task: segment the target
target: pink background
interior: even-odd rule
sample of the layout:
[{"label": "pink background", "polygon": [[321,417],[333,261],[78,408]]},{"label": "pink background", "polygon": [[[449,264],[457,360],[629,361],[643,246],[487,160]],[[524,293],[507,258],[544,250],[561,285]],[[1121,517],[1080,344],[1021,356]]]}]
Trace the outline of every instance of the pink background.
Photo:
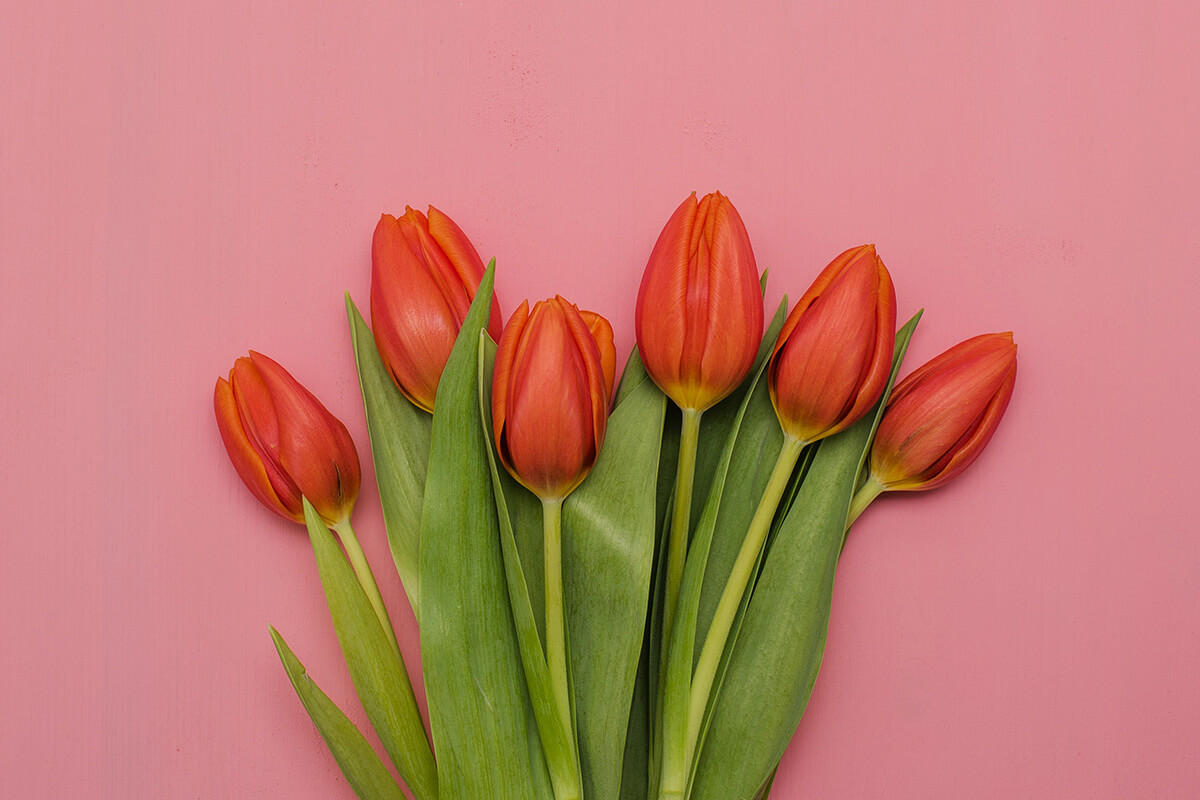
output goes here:
[{"label": "pink background", "polygon": [[[770,280],[769,300],[799,293],[835,253],[874,240],[896,279],[902,317],[926,307],[909,368],[975,332],[1013,329],[1021,348],[1018,386],[1003,427],[982,459],[954,485],[928,496],[882,499],[857,527],[840,570],[827,658],[807,717],[782,766],[775,798],[1191,798],[1200,793],[1199,552],[1196,541],[1196,351],[1200,13],[1193,2],[942,2],[695,3],[608,3],[590,10],[539,3],[308,3],[7,3],[0,38],[0,270],[4,448],[0,471],[6,535],[0,565],[0,794],[7,798],[352,797],[286,681],[266,632],[272,622],[287,636],[319,682],[359,720],[302,532],[260,509],[229,466],[212,420],[212,385],[248,347],[274,355],[346,421],[366,456],[366,436],[341,303],[345,288],[366,307],[370,233],[380,212],[434,203],[458,220],[486,256],[497,255],[502,309],[559,292],[609,316],[627,353],[638,277],[662,223],[688,191],[720,188],[738,204]],[[389,563],[371,473],[356,521],[416,665],[415,625]]]}]

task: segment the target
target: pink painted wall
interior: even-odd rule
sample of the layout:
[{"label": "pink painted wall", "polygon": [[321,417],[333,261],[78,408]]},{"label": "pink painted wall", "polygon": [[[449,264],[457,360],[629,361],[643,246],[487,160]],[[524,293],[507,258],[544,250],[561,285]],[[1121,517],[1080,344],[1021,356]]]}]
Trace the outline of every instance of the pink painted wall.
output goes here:
[{"label": "pink painted wall", "polygon": [[[852,2],[609,4],[590,9],[538,3],[202,3],[7,3],[0,41],[0,355],[4,368],[0,485],[6,532],[0,566],[0,795],[9,798],[352,797],[285,680],[266,632],[275,623],[335,699],[353,705],[303,534],[258,507],[227,462],[212,419],[212,383],[250,346],[277,357],[345,419],[365,452],[365,431],[342,310],[342,290],[367,301],[369,237],[379,213],[432,202],[451,214],[498,264],[502,310],[558,291],[610,316],[628,351],[637,281],[659,227],[687,191],[721,189],[735,200],[771,279],[769,299],[799,294],[833,254],[874,240],[897,281],[901,316],[926,307],[911,365],[976,332],[1013,329],[1022,350],[1019,382],[1004,426],[978,464],[953,486],[920,498],[885,498],[861,520],[840,570],[827,658],[807,717],[782,766],[776,798],[1190,798],[1200,795],[1199,552],[1195,519],[1198,271],[1199,13],[1191,2]],[[357,524],[380,574],[389,563],[373,485],[367,480]],[[415,664],[415,628],[394,575],[383,584]]]}]

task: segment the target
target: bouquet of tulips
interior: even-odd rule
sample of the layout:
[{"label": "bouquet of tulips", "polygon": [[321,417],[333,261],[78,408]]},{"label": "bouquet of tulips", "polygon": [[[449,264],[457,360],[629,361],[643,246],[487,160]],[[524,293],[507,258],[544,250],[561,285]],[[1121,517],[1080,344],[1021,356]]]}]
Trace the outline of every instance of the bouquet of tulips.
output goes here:
[{"label": "bouquet of tulips", "polygon": [[278,631],[270,629],[288,677],[353,790],[363,799],[403,798],[402,783],[416,800],[601,800],[766,798],[780,758],[805,710],[823,655],[835,572],[849,525],[883,492],[934,489],[974,461],[994,433],[1013,390],[1017,352],[1010,333],[969,338],[895,383],[919,314],[897,331],[893,280],[872,245],[848,249],[827,266],[789,312],[787,298],[766,322],[760,276],[743,222],[726,196],[684,199],[654,245],[636,299],[636,348],[617,381],[612,326],[560,297],[518,307],[504,326],[493,288],[494,260],[487,268],[462,230],[438,209],[381,217],[372,245],[371,330],[348,296],[346,302],[388,543],[419,628],[429,726],[425,726],[383,599],[349,520],[361,481],[357,452],[345,426],[279,364],[253,351],[216,384],[215,405],[220,432],[240,477],[266,507],[305,526],[352,683],[391,766],[311,678]]}]

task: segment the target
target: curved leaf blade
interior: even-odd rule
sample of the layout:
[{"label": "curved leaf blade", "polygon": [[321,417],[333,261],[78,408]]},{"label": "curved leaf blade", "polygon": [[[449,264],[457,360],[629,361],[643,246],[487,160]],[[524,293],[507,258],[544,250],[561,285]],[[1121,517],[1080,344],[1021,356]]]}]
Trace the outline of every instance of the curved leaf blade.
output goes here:
[{"label": "curved leaf blade", "polygon": [[490,309],[494,276],[494,262],[485,273],[440,380],[433,419],[430,456],[422,516],[420,559],[420,616],[422,653],[433,740],[437,751],[441,800],[525,800],[545,796],[545,786],[535,776],[545,768],[534,763],[525,683],[509,603],[485,435],[481,425],[478,377],[478,342]]},{"label": "curved leaf blade", "polygon": [[414,612],[419,618],[419,558],[421,517],[431,438],[432,417],[406,399],[393,382],[378,352],[370,330],[347,292],[345,302],[368,429],[375,472],[389,545],[395,566]]},{"label": "curved leaf blade", "polygon": [[403,792],[372,747],[353,723],[308,675],[304,667],[275,628],[271,626],[270,633],[284,668],[297,694],[318,731],[354,792],[362,800],[406,800]]},{"label": "curved leaf blade", "polygon": [[746,610],[734,650],[729,654],[720,691],[710,704],[706,734],[695,763],[692,800],[727,800],[731,798],[753,798],[769,778],[796,729],[812,691],[824,650],[837,561],[841,550],[847,515],[860,468],[920,314],[898,332],[890,386],[871,413],[842,433],[821,442],[794,503],[777,532]]},{"label": "curved leaf blade", "polygon": [[370,602],[332,534],[305,498],[304,505],[306,521],[320,577],[337,636],[351,677],[368,718],[404,781],[419,800],[432,800],[438,796],[437,770],[405,666],[392,647]]}]

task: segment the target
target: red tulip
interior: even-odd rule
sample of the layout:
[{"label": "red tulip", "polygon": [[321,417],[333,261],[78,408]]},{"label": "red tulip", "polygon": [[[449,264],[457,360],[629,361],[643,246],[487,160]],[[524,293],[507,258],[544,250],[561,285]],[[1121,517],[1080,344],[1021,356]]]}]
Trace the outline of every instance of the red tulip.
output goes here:
[{"label": "red tulip", "polygon": [[[416,405],[431,413],[440,377],[485,269],[482,260],[462,230],[447,216],[430,205],[428,218],[409,207],[400,219],[383,214],[374,232],[372,251],[371,317],[374,336],[384,363],[400,390]],[[499,306],[493,295],[488,331],[496,339],[501,325]]]},{"label": "red tulip", "polygon": [[916,370],[896,386],[879,427],[870,456],[871,477],[888,490],[927,490],[943,485],[971,464],[990,440],[1005,411],[1014,388],[1017,350],[1011,332],[981,335],[958,344]]},{"label": "red tulip", "polygon": [[281,516],[299,522],[304,522],[302,496],[307,498],[327,524],[338,525],[348,519],[360,489],[361,476],[357,452],[346,427],[280,365],[264,355],[251,351],[250,356],[237,359],[228,380],[217,378],[214,401],[218,427],[230,457],[240,477],[262,503]]},{"label": "red tulip", "polygon": [[595,462],[605,435],[615,364],[612,328],[602,316],[581,311],[561,297],[536,303],[531,312],[524,301],[506,324],[498,346],[493,377],[492,411],[499,458],[514,478],[544,500],[563,499],[585,478]]},{"label": "red tulip", "polygon": [[871,244],[846,251],[826,267],[790,313],[778,337],[767,372],[771,398],[786,435],[808,444],[845,429],[859,419],[878,400],[889,378],[894,346],[896,303],[891,277]]},{"label": "red tulip", "polygon": [[718,192],[704,196],[697,204],[694,193],[682,202],[661,232],[651,254],[640,285],[635,318],[637,342],[644,366],[657,385],[681,408],[703,412],[727,396],[745,378],[755,359],[763,328],[763,304],[757,268],[746,229],[732,202]]}]

